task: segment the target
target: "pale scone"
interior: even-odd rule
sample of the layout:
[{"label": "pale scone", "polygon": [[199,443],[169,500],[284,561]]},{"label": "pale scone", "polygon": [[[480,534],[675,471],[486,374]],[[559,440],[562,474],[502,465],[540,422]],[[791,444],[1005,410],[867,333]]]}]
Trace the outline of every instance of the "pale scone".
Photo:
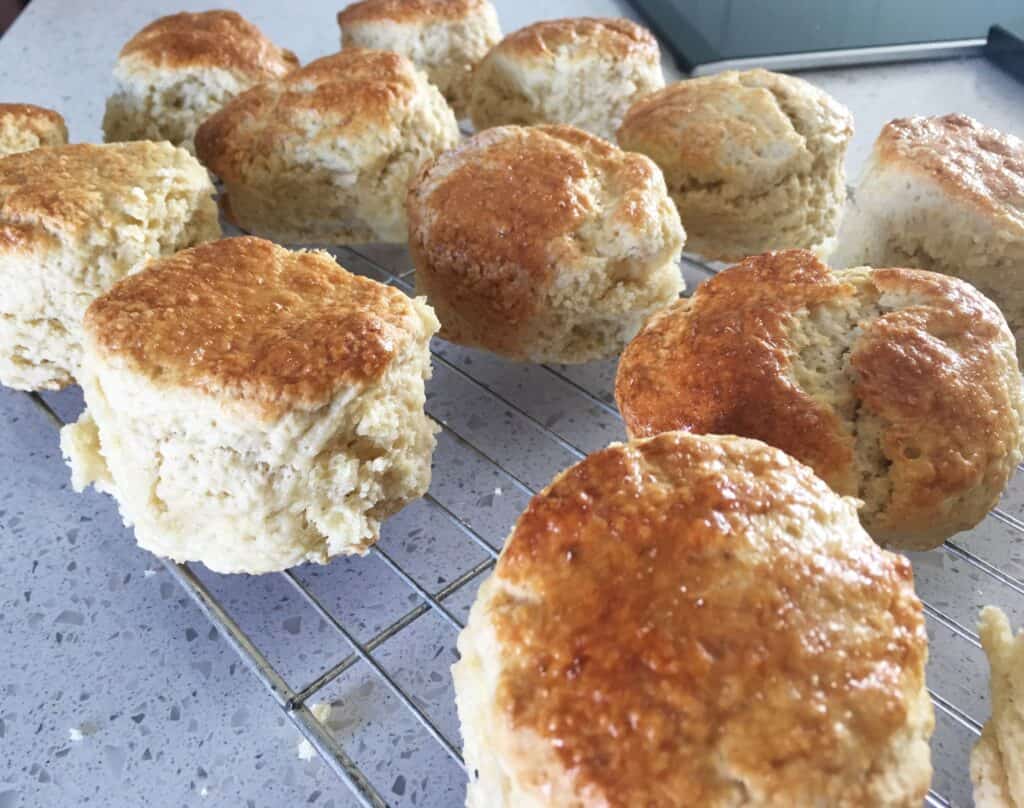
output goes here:
[{"label": "pale scone", "polygon": [[438,87],[459,118],[466,114],[468,103],[472,70],[502,37],[497,14],[490,0],[361,0],[347,7],[336,16],[341,30],[343,47],[358,47],[395,51],[407,57],[419,68],[425,71],[430,81]]},{"label": "pale scone", "polygon": [[57,111],[29,104],[13,103],[0,104],[0,157],[30,150],[45,146],[54,146],[65,145],[68,141],[68,131],[63,117]]},{"label": "pale scone", "polygon": [[278,81],[268,82],[237,97],[201,126],[196,137],[197,155],[225,183],[225,213],[241,228],[282,242],[335,244],[406,241],[405,195],[411,178],[424,161],[459,142],[458,123],[439,90],[405,57],[392,52],[352,48],[316,61]]},{"label": "pale scone", "polygon": [[996,607],[989,606],[982,611],[980,623],[981,640],[989,661],[992,714],[971,754],[970,766],[975,808],[1024,808],[1024,631],[1014,635],[1006,614]]},{"label": "pale scone", "polygon": [[1024,394],[1011,334],[997,307],[966,282],[921,270],[861,268],[832,272],[807,251],[794,250],[751,257],[702,284],[693,296],[654,315],[623,354],[616,378],[616,397],[630,436],[646,436],[673,429],[736,435],[764,440],[812,467],[835,491],[864,501],[859,513],[866,530],[880,543],[904,549],[927,549],[978,523],[997,502],[1024,453]]},{"label": "pale scone", "polygon": [[610,140],[630,105],[645,94],[664,87],[658,44],[650,31],[626,19],[574,18],[541,21],[508,35],[488,53],[473,73],[469,112],[476,130],[506,124],[570,124]]},{"label": "pale scone", "polygon": [[512,531],[493,574],[481,587],[457,646],[462,659],[452,668],[469,780],[468,808],[589,808],[597,806],[920,808],[931,779],[929,739],[935,722],[924,676],[929,644],[909,562],[876,546],[857,523],[855,502],[832,493],[805,465],[758,441],[672,432],[598,451],[563,473],[532,500]]},{"label": "pale scone", "polygon": [[145,261],[220,236],[213,186],[205,169],[188,153],[167,143],[140,142],[103,145],[81,144],[42,148],[0,158],[0,307],[0,383],[22,390],[57,389],[73,382],[81,357],[81,319],[90,302],[122,277],[140,268]]},{"label": "pale scone", "polygon": [[217,572],[264,573],[308,561],[323,562],[338,554],[363,553],[377,540],[381,521],[427,490],[436,427],[424,413],[424,381],[430,374],[428,343],[438,324],[430,308],[393,288],[347,272],[325,252],[292,252],[261,239],[245,237],[212,242],[155,262],[93,302],[85,318],[86,349],[81,382],[88,408],[78,422],[61,430],[61,446],[70,463],[76,491],[91,483],[114,496],[142,548],[179,561],[200,561]]},{"label": "pale scone", "polygon": [[215,10],[198,13],[183,12],[159,18],[134,35],[120,52],[114,72],[117,88],[108,99],[103,122],[104,137],[107,142],[139,140],[166,140],[192,151],[194,134],[200,123],[223,106],[231,98],[254,85],[283,75],[298,67],[298,59],[292,52],[278,47],[268,40],[257,27],[233,11]]},{"label": "pale scone", "polygon": [[488,129],[425,165],[409,189],[409,247],[416,270],[416,291],[426,295],[439,314],[444,339],[486,349],[513,359],[537,362],[579,362],[616,355],[651,313],[674,300],[684,284],[677,263],[685,235],[658,168],[644,156],[627,153],[584,131],[567,126],[507,127]]},{"label": "pale scone", "polygon": [[711,260],[732,261],[771,249],[808,248],[824,257],[833,247],[846,196],[844,158],[854,128],[851,113],[822,90],[798,78],[757,69],[681,81],[641,99],[629,109],[616,136],[621,147],[649,155],[661,168],[690,237],[688,249]]},{"label": "pale scone", "polygon": [[987,127],[964,115],[947,115],[942,117],[897,119],[888,123],[880,133],[849,208],[831,261],[835,266],[894,265],[914,267],[956,276],[969,281],[999,305],[1018,341],[1018,356],[1024,361],[1024,140]]}]

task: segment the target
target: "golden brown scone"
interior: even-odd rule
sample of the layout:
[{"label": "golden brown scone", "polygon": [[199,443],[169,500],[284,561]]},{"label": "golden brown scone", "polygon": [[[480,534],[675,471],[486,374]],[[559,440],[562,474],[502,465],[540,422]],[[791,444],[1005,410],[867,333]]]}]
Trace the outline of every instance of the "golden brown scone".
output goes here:
[{"label": "golden brown scone", "polygon": [[858,524],[854,502],[835,495],[807,466],[755,440],[673,432],[600,450],[555,478],[520,517],[489,580],[482,586],[457,645],[462,659],[452,668],[470,778],[468,808],[765,807],[896,808],[920,805],[931,779],[929,738],[935,721],[925,683],[927,636],[909,562],[876,546]]},{"label": "golden brown scone", "polygon": [[62,447],[71,465],[75,489],[93,483],[114,495],[142,547],[179,561],[201,561],[215,571],[261,573],[341,554],[364,552],[377,539],[381,520],[427,490],[435,427],[423,412],[424,382],[430,371],[428,343],[438,324],[429,307],[393,288],[347,272],[325,252],[292,252],[261,239],[246,237],[212,242],[154,262],[93,302],[85,318],[85,355],[81,380],[88,408],[77,423],[62,429]]},{"label": "golden brown scone", "polygon": [[809,252],[794,250],[751,257],[704,283],[694,295],[653,316],[622,356],[616,381],[616,397],[630,435],[643,436],[674,429],[741,435],[766,441],[808,464],[839,493],[860,498],[863,525],[879,542],[906,549],[926,549],[978,523],[998,500],[1023,453],[1024,397],[1011,334],[997,308],[969,284],[945,276],[916,270],[859,268],[833,273]]},{"label": "golden brown scone", "polygon": [[22,390],[57,389],[73,383],[81,357],[81,319],[90,302],[124,276],[139,269],[146,261],[221,235],[213,187],[207,171],[188,153],[167,143],[138,142],[102,145],[80,144],[41,148],[0,158],[0,305],[0,383]]},{"label": "golden brown scone", "polygon": [[1019,357],[1024,358],[1024,140],[995,130],[960,114],[899,119],[887,123],[880,134],[849,209],[831,262],[836,266],[875,265],[900,265],[940,272],[967,280],[999,305],[1017,339]]},{"label": "golden brown scone", "polygon": [[674,300],[683,285],[677,262],[685,236],[658,168],[644,156],[626,153],[598,138],[569,126],[511,127],[488,129],[423,166],[408,194],[409,245],[416,271],[417,291],[428,296],[442,323],[442,337],[461,344],[483,348],[516,360],[578,362],[617,354],[650,313]]},{"label": "golden brown scone", "polygon": [[846,196],[844,161],[846,149],[854,131],[851,113],[825,92],[796,77],[756,69],[682,81],[640,99],[629,110],[616,136],[621,147],[648,155],[660,166],[690,236],[689,249],[713,260],[731,261],[768,250],[801,247],[825,255],[831,250]]},{"label": "golden brown scone", "polygon": [[570,124],[610,140],[629,106],[641,96],[664,86],[658,43],[648,30],[627,19],[583,17],[540,21],[508,35],[489,52],[473,73],[469,112],[476,130],[507,124]]},{"label": "golden brown scone", "polygon": [[438,87],[459,118],[465,114],[468,103],[473,69],[501,38],[497,12],[489,0],[361,0],[348,6],[336,16],[342,33],[342,46],[396,51],[409,58],[416,66],[425,71],[430,81]]},{"label": "golden brown scone", "polygon": [[159,18],[134,35],[120,52],[115,70],[117,89],[108,100],[103,123],[105,141],[148,140],[166,140],[193,151],[193,137],[200,123],[223,106],[230,98],[261,82],[282,76],[298,67],[299,63],[295,54],[270,42],[257,27],[234,11],[214,10],[198,13],[183,12]]},{"label": "golden brown scone", "polygon": [[458,124],[440,93],[406,57],[392,52],[352,48],[317,60],[278,81],[267,82],[237,97],[201,126],[196,137],[197,155],[226,185],[226,213],[240,228],[285,242],[302,243],[404,242],[406,238],[405,194],[412,177],[423,162],[459,142]]},{"label": "golden brown scone", "polygon": [[66,144],[68,140],[68,131],[63,117],[56,111],[30,104],[8,103],[0,105],[0,157],[34,149],[44,146],[57,146]]}]

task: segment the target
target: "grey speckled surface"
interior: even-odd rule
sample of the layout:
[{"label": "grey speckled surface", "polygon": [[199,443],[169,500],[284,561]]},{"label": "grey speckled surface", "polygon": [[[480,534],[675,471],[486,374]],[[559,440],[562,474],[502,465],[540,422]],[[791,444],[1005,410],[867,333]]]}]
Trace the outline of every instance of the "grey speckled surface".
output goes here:
[{"label": "grey speckled surface", "polygon": [[[356,803],[321,761],[300,762],[295,753],[298,735],[254,678],[156,560],[136,548],[109,498],[71,493],[53,427],[26,396],[0,390],[0,806],[110,805],[347,806]],[[449,428],[439,437],[431,502],[418,502],[387,523],[381,547],[425,588],[435,592],[488,557],[466,534],[473,530],[496,548],[530,494],[584,452],[623,437],[619,420],[609,408],[613,364],[551,369],[511,365],[479,353],[439,343],[427,409]],[[929,682],[939,701],[935,739],[936,788],[958,805],[970,804],[965,758],[978,726],[987,716],[986,666],[973,629],[978,606],[997,602],[1024,622],[1024,551],[1015,521],[1024,519],[1024,478],[1017,476],[997,516],[943,549],[912,557],[933,643]],[[74,140],[96,140],[114,54],[129,35],[158,14],[207,7],[205,3],[37,0],[0,43],[0,99],[52,105],[66,114]],[[366,665],[357,662],[313,699],[335,704],[327,724],[385,798],[396,805],[451,806],[462,802],[464,775]],[[1023,89],[980,60],[807,73],[853,109],[859,129],[848,159],[854,176],[882,122],[897,115],[964,111],[1020,135]],[[349,653],[343,638],[279,575],[258,579],[212,575],[199,568],[196,572],[291,685],[299,688]],[[298,570],[299,577],[339,621],[363,642],[421,602],[380,558],[369,557]],[[376,649],[373,656],[449,740],[459,744],[448,667],[454,658],[454,628],[430,611]],[[264,0],[235,6],[305,60],[336,48],[335,1],[285,5]],[[506,31],[556,11],[538,2],[499,2]],[[557,5],[559,15],[622,13],[618,3],[578,0]],[[81,405],[77,389],[46,397],[64,419],[75,417]],[[404,251],[377,247],[366,254],[399,273],[409,268]],[[480,575],[444,602],[464,620]],[[353,270],[384,278],[369,261],[345,253],[342,261]],[[691,286],[703,277],[699,269],[686,266]]]}]

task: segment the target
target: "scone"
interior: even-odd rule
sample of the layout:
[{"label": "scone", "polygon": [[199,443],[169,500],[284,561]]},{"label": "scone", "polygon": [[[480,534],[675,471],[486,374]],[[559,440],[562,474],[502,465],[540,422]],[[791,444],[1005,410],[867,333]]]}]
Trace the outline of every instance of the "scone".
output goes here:
[{"label": "scone", "polygon": [[521,515],[489,580],[481,587],[457,646],[461,656],[453,675],[469,779],[468,808],[588,808],[592,806],[698,806],[705,808],[821,806],[919,808],[931,779],[929,739],[935,721],[924,681],[928,639],[908,560],[878,548],[858,525],[854,502],[836,495],[804,465],[758,441],[674,432],[597,451],[556,478]]},{"label": "scone", "polygon": [[226,189],[225,212],[240,228],[284,242],[333,244],[406,241],[404,198],[410,180],[424,161],[460,140],[456,119],[440,93],[406,57],[390,52],[352,48],[316,61],[278,81],[268,82],[240,95],[202,125],[196,137],[197,155],[223,181]]},{"label": "scone", "polygon": [[223,106],[229,99],[258,83],[282,76],[299,66],[298,59],[292,52],[278,47],[268,40],[258,28],[234,11],[216,10],[198,13],[184,12],[159,18],[134,35],[120,52],[114,72],[117,85],[114,93],[108,98],[103,123],[104,137],[107,142],[138,140],[167,140],[193,152],[193,137],[200,123]]},{"label": "scone", "polygon": [[430,81],[438,87],[459,118],[466,114],[470,90],[470,81],[473,69],[501,38],[497,13],[489,0],[361,0],[347,7],[336,16],[341,30],[343,47],[358,47],[395,51],[407,57],[419,68],[425,71]]},{"label": "scone", "polygon": [[980,626],[981,641],[989,660],[992,714],[971,754],[970,765],[976,808],[1024,808],[1024,631],[1014,636],[1007,615],[995,607],[989,606],[982,611]]},{"label": "scone", "polygon": [[664,87],[658,44],[650,31],[626,19],[574,18],[537,22],[507,36],[487,54],[473,73],[469,112],[476,130],[506,124],[570,124],[610,140],[630,105],[645,94]]},{"label": "scone", "polygon": [[880,543],[913,551],[934,547],[953,534],[976,525],[996,503],[1024,453],[1024,397],[1011,334],[997,307],[964,281],[918,270],[861,268],[832,272],[806,250],[752,256],[701,285],[693,296],[655,314],[623,354],[616,377],[616,397],[630,436],[645,436],[675,429],[758,438],[810,465],[836,492],[863,500],[859,516],[868,532]]},{"label": "scone", "polygon": [[0,323],[0,383],[22,390],[57,389],[73,382],[81,357],[81,320],[88,304],[122,277],[140,268],[145,261],[220,236],[213,186],[205,169],[190,154],[167,143],[140,142],[104,145],[82,144],[41,148],[0,159]]},{"label": "scone", "polygon": [[1024,361],[1024,140],[996,131],[960,114],[940,117],[896,119],[885,126],[879,136],[846,215],[831,263],[836,266],[893,265],[915,267],[961,277],[977,287],[1000,307],[1017,339],[1019,357]]},{"label": "scone", "polygon": [[647,154],[661,167],[690,238],[688,249],[711,260],[734,261],[763,251],[792,248],[809,248],[824,257],[832,249],[846,197],[844,157],[854,129],[850,112],[826,93],[801,79],[758,69],[682,81],[642,98],[628,110],[616,137],[623,148]]},{"label": "scone", "polygon": [[11,103],[0,105],[0,157],[46,146],[54,146],[65,145],[68,140],[68,132],[63,117],[53,110],[29,104]]},{"label": "scone", "polygon": [[658,168],[645,157],[624,152],[598,138],[569,126],[511,127],[488,129],[425,165],[409,189],[409,247],[416,270],[417,292],[426,295],[439,314],[444,338],[460,344],[487,349],[512,359],[537,362],[579,362],[616,355],[651,313],[674,300],[684,285],[677,264],[685,235]]},{"label": "scone", "polygon": [[427,490],[435,428],[424,412],[424,381],[430,373],[428,341],[438,324],[429,307],[395,289],[347,272],[325,252],[292,252],[261,239],[244,237],[209,243],[157,261],[117,285],[91,305],[85,319],[86,350],[81,382],[88,408],[78,422],[61,430],[61,446],[71,465],[76,491],[91,483],[115,496],[141,547],[178,561],[200,561],[217,572],[264,573],[308,561],[325,562],[333,555],[363,552],[377,540],[381,521]]}]

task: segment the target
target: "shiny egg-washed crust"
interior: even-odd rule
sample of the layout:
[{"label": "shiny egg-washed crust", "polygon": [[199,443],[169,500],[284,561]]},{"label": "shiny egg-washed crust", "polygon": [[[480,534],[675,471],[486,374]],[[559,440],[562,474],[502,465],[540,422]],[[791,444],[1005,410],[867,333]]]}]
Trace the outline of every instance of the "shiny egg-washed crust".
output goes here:
[{"label": "shiny egg-washed crust", "polygon": [[621,18],[598,18],[582,17],[540,21],[509,34],[494,48],[494,53],[514,58],[549,59],[555,50],[571,47],[578,58],[590,53],[595,53],[607,57],[633,60],[646,57],[654,63],[660,62],[660,52],[655,38],[647,29],[629,20]]},{"label": "shiny egg-washed crust", "polygon": [[[861,426],[869,419],[880,427],[876,449],[879,472],[888,482],[883,500],[862,516],[869,532],[882,541],[913,549],[935,546],[948,535],[976,524],[994,506],[1021,455],[1022,421],[1021,379],[1011,355],[1014,343],[999,309],[971,286],[955,278],[912,269],[863,269],[832,272],[806,250],[754,255],[703,284],[694,295],[656,314],[624,352],[616,379],[616,398],[631,436],[644,436],[675,429],[759,438],[808,464],[839,493],[872,500],[859,455],[858,439],[873,440]],[[849,412],[842,412],[841,391],[805,389],[797,377],[800,350],[792,334],[831,310],[856,312],[842,333],[828,336],[835,371],[850,388]]]},{"label": "shiny egg-washed crust", "polygon": [[30,104],[16,103],[0,103],[0,156],[41,146],[57,146],[66,144],[68,139],[68,131],[63,117],[54,110]]},{"label": "shiny egg-washed crust", "polygon": [[487,4],[488,0],[362,0],[348,6],[337,14],[337,21],[342,27],[365,22],[390,21],[403,23],[422,22],[437,20],[456,20],[477,12]]},{"label": "shiny egg-washed crust", "polygon": [[197,13],[183,12],[159,18],[142,29],[126,43],[119,55],[119,60],[143,63],[155,68],[176,69],[203,67],[224,69],[248,78],[267,79],[282,76],[298,67],[299,61],[295,54],[274,44],[266,38],[258,28],[234,11],[215,10]]},{"label": "shiny egg-washed crust", "polygon": [[880,166],[895,166],[917,172],[935,180],[952,196],[966,198],[987,215],[994,216],[1018,233],[1024,231],[1024,140],[988,127],[965,115],[951,114],[946,116],[901,118],[890,121],[883,128],[875,144],[875,158]]},{"label": "shiny egg-washed crust", "polygon": [[192,388],[252,411],[265,420],[273,420],[291,409],[314,410],[329,401],[342,387],[373,382],[419,331],[409,298],[396,289],[348,272],[323,251],[290,251],[260,238],[240,237],[208,243],[151,263],[144,271],[123,280],[91,304],[84,319],[87,338],[106,362],[123,363],[161,385]]},{"label": "shiny egg-washed crust", "polygon": [[[852,503],[833,494],[806,466],[755,440],[674,432],[598,451],[560,475],[532,501],[518,521],[469,623],[489,619],[502,658],[491,724],[496,739],[507,731],[525,739],[520,750],[540,747],[556,761],[549,770],[521,768],[528,761],[510,748],[495,749],[505,772],[541,805],[668,806],[919,805],[929,785],[927,739],[934,724],[924,687],[927,635],[908,560],[878,548],[858,526]],[[563,792],[553,769],[563,771],[572,786]]]}]

